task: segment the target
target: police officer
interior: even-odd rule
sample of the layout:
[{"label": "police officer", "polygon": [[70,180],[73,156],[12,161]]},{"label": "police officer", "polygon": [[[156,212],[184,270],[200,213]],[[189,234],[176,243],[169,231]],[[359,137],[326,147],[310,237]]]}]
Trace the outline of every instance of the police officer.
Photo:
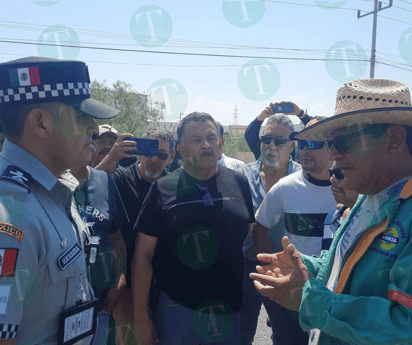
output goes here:
[{"label": "police officer", "polygon": [[86,275],[84,248],[87,243],[87,227],[77,213],[72,196],[78,182],[67,170],[85,155],[92,156],[92,137],[97,134],[98,128],[93,118],[108,119],[117,115],[118,111],[91,98],[89,86],[90,80],[87,65],[79,61],[65,61],[31,57],[0,64],[0,120],[6,139],[0,157],[0,253],[2,260],[0,267],[0,344],[70,344],[74,342],[89,344],[96,326],[95,307],[96,303]]}]

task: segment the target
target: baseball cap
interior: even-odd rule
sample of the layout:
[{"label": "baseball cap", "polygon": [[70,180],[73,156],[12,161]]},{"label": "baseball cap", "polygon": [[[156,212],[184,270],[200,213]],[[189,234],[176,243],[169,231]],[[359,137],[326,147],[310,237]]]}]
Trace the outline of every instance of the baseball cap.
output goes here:
[{"label": "baseball cap", "polygon": [[106,133],[111,134],[116,137],[116,140],[119,136],[119,135],[118,131],[115,128],[110,125],[106,124],[99,126],[99,131],[98,136],[102,136],[101,135]]},{"label": "baseball cap", "polygon": [[84,62],[72,60],[63,60],[38,57],[29,57],[2,63],[0,65],[0,110],[5,107],[13,107],[38,103],[61,101],[97,119],[110,119],[117,115],[119,111],[112,107],[91,98],[90,87],[90,79],[87,65]]}]

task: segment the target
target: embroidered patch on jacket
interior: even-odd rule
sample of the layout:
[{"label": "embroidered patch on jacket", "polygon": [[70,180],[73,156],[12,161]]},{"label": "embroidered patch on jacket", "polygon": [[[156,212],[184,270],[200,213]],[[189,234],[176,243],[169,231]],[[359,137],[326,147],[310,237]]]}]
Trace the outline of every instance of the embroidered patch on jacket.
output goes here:
[{"label": "embroidered patch on jacket", "polygon": [[8,249],[0,248],[0,277],[3,276],[14,276],[16,267],[17,258],[19,250],[17,249]]},{"label": "embroidered patch on jacket", "polygon": [[379,236],[380,240],[380,244],[381,248],[385,250],[389,250],[395,247],[399,242],[399,235],[397,229],[393,228],[390,228]]},{"label": "embroidered patch on jacket", "polygon": [[59,256],[58,260],[58,264],[61,270],[63,270],[73,262],[83,251],[81,247],[78,243],[74,243],[70,248],[61,255]]},{"label": "embroidered patch on jacket", "polygon": [[17,336],[18,329],[19,325],[9,324],[0,324],[0,339],[15,339]]},{"label": "embroidered patch on jacket", "polygon": [[15,166],[9,165],[3,173],[1,177],[3,179],[7,179],[17,183],[27,189],[30,194],[31,191],[31,182],[32,178],[30,174],[29,174],[23,170]]},{"label": "embroidered patch on jacket", "polygon": [[18,228],[11,224],[5,223],[0,223],[0,233],[3,233],[11,236],[18,240],[18,241],[23,242],[24,231]]}]

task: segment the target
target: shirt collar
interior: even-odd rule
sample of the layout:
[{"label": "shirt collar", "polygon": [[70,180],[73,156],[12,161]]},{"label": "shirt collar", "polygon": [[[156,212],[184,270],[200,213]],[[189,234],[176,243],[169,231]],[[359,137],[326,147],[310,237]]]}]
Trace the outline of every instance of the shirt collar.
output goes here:
[{"label": "shirt collar", "polygon": [[43,187],[49,191],[54,187],[58,180],[51,172],[48,168],[35,157],[31,154],[19,146],[10,141],[6,139],[4,143],[3,148],[1,155],[4,159],[13,165],[18,167],[31,175],[33,179],[40,183]]}]

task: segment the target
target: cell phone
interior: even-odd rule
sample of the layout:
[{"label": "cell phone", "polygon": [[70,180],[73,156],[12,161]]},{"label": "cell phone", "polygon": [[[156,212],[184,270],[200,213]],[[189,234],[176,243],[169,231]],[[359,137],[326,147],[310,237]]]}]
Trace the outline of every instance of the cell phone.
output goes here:
[{"label": "cell phone", "polygon": [[124,152],[133,155],[155,156],[159,155],[158,154],[159,140],[155,139],[141,138],[130,137],[126,137],[125,140],[135,141],[137,145],[137,150],[130,151],[126,151]]},{"label": "cell phone", "polygon": [[276,106],[272,107],[273,113],[288,113],[293,111],[294,109],[293,104],[291,103],[287,103],[283,104],[280,104]]}]

